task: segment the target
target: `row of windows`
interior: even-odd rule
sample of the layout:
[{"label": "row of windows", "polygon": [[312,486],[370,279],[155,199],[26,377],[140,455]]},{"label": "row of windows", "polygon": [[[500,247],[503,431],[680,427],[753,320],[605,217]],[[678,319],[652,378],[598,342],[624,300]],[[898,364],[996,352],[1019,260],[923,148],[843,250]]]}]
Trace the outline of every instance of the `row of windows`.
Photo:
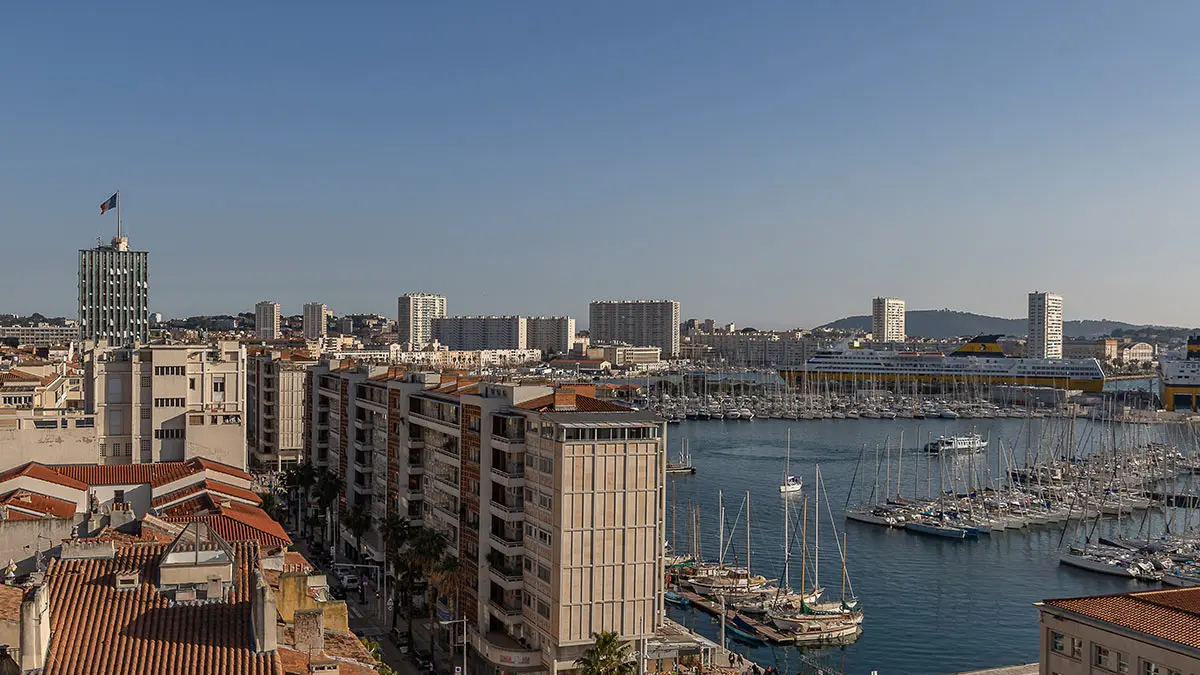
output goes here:
[{"label": "row of windows", "polygon": [[154,439],[180,439],[184,438],[184,429],[180,428],[169,428],[167,429],[156,429],[154,432]]},{"label": "row of windows", "polygon": [[525,534],[528,541],[535,538],[544,545],[548,546],[552,545],[552,533],[549,531],[527,523],[525,525]]},{"label": "row of windows", "polygon": [[171,397],[166,397],[162,398],[154,398],[154,407],[158,408],[177,407],[184,407],[186,404],[186,399],[182,397],[177,398]]},{"label": "row of windows", "polygon": [[186,366],[155,366],[153,370],[155,376],[183,376],[186,372]]},{"label": "row of windows", "polygon": [[[1098,644],[1092,644],[1091,661],[1092,666],[1112,673],[1125,674],[1131,672],[1128,655]],[[1052,630],[1050,636],[1050,649],[1054,652],[1078,661],[1082,661],[1083,639]],[[1179,671],[1148,660],[1141,660],[1140,675],[1182,675]]]},{"label": "row of windows", "polygon": [[527,486],[524,490],[524,499],[526,504],[536,503],[541,509],[552,510],[553,506],[553,497],[550,493],[545,493]]},{"label": "row of windows", "polygon": [[552,474],[554,469],[553,464],[553,459],[537,455],[527,455],[526,462],[526,468],[532,468],[541,473],[548,474]]},{"label": "row of windows", "polygon": [[618,440],[644,440],[658,437],[659,428],[655,426],[645,426],[647,427],[589,428],[565,428],[565,441]]}]

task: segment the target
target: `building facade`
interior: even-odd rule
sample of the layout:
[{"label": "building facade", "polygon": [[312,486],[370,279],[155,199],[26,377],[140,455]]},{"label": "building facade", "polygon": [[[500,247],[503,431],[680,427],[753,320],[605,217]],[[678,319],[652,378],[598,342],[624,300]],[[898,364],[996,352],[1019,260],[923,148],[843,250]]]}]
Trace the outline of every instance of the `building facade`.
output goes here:
[{"label": "building facade", "polygon": [[548,356],[552,355],[569,353],[576,339],[576,322],[574,318],[566,316],[555,316],[551,317],[527,317],[527,348],[541,350]]},{"label": "building facade", "polygon": [[122,464],[187,460],[202,456],[242,469],[246,467],[245,400],[246,374],[246,350],[236,342],[228,341],[209,345],[149,345],[136,348],[108,347],[102,343],[84,352],[85,409],[94,413],[98,464]]},{"label": "building facade", "polygon": [[451,350],[457,351],[527,349],[527,318],[516,316],[459,316],[457,317],[438,317],[431,319],[431,331],[432,339]]},{"label": "building facade", "polygon": [[326,305],[322,303],[306,303],[303,309],[303,332],[305,340],[323,340],[327,335],[327,319],[328,309]]},{"label": "building facade", "polygon": [[877,342],[904,342],[906,335],[906,306],[904,300],[895,298],[877,297],[872,300],[872,329],[873,339]]},{"label": "building facade", "polygon": [[1115,338],[1101,338],[1097,339],[1083,339],[1063,340],[1063,358],[1095,358],[1104,363],[1112,363],[1119,357],[1118,342]]},{"label": "building facade", "polygon": [[280,325],[280,305],[272,301],[265,301],[255,304],[255,339],[274,340],[281,338]]},{"label": "building facade", "polygon": [[67,321],[65,326],[57,326],[46,324],[41,324],[34,326],[0,326],[0,342],[11,342],[19,346],[27,346],[44,347],[67,345],[79,339],[80,327],[76,321]]},{"label": "building facade", "polygon": [[1126,365],[1135,365],[1148,364],[1154,361],[1157,354],[1154,346],[1145,342],[1133,342],[1129,343],[1124,343],[1119,346],[1119,357],[1122,363]]},{"label": "building facade", "polygon": [[1093,673],[1128,673],[1140,675],[1189,675],[1200,671],[1200,640],[1194,627],[1200,624],[1200,588],[1176,588],[1115,595],[1052,599],[1038,603],[1040,642],[1040,675],[1089,675]]},{"label": "building facade", "polygon": [[149,285],[148,252],[130,250],[127,237],[114,237],[109,245],[79,251],[78,286],[79,340],[105,340],[114,345],[130,345],[149,340]]},{"label": "building facade", "polygon": [[446,316],[446,296],[423,293],[402,294],[398,299],[397,330],[397,341],[402,344],[410,344],[419,349],[433,340],[432,319]]},{"label": "building facade", "polygon": [[251,467],[263,469],[285,470],[298,464],[305,452],[309,433],[307,414],[309,389],[308,371],[317,362],[306,353],[295,351],[257,350],[247,356],[246,408],[247,412],[247,443]]},{"label": "building facade", "polygon": [[[467,619],[473,672],[569,670],[598,630],[615,630],[624,641],[652,635],[662,622],[666,426],[650,411],[638,411],[596,399],[593,387],[525,385],[446,377],[332,361],[313,368],[313,464],[328,467],[344,478],[346,508],[362,503],[371,511],[375,524],[394,513],[441,532],[465,568],[468,580],[456,602],[443,600],[436,609],[440,616]],[[339,523],[334,534],[343,553],[383,563],[385,555],[377,526],[364,536],[361,550],[353,533]]]},{"label": "building facade", "polygon": [[1031,292],[1028,297],[1027,357],[1034,358],[1059,359],[1063,357],[1063,297],[1057,294],[1042,292]]},{"label": "building facade", "polygon": [[666,300],[659,301],[638,300],[634,301],[595,301],[590,304],[589,317],[590,340],[592,345],[623,343],[635,346],[660,346],[663,358],[675,358],[679,356],[680,333],[680,306],[678,301]]},{"label": "building facade", "polygon": [[687,350],[692,358],[722,362],[739,367],[800,367],[821,347],[826,345],[815,338],[795,331],[785,332],[729,333],[698,333],[690,337],[691,348]]}]

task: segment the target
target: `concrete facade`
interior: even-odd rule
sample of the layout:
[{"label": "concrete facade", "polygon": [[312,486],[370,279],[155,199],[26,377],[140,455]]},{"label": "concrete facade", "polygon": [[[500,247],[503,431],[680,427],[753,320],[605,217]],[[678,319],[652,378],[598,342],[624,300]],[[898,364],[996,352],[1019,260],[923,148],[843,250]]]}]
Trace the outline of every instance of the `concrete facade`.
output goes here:
[{"label": "concrete facade", "polygon": [[402,295],[398,298],[397,329],[397,343],[409,344],[418,349],[432,341],[432,319],[447,316],[445,296],[425,293],[411,293]]},{"label": "concrete facade", "polygon": [[1042,292],[1031,292],[1028,297],[1027,357],[1033,358],[1058,359],[1063,358],[1063,297],[1057,294]]},{"label": "concrete facade", "polygon": [[304,339],[309,340],[323,340],[327,335],[327,323],[326,318],[328,311],[327,305],[321,303],[309,303],[304,305],[303,314],[303,329]]},{"label": "concrete facade", "polygon": [[527,347],[531,349],[540,349],[548,356],[552,355],[569,353],[576,339],[576,322],[574,318],[566,316],[556,316],[552,317],[527,317]]},{"label": "concrete facade", "polygon": [[280,305],[272,301],[265,301],[255,304],[255,339],[272,340],[279,339],[281,335],[280,328]]},{"label": "concrete facade", "polygon": [[513,316],[460,316],[456,317],[438,317],[431,320],[432,339],[451,350],[464,351],[498,349],[502,350],[513,349],[524,350],[527,346],[527,321],[525,317]]},{"label": "concrete facade", "polygon": [[148,340],[150,323],[148,307],[149,289],[148,252],[129,250],[127,237],[113,237],[109,245],[79,251],[78,281],[79,335],[80,340],[95,340],[104,339],[115,345],[128,345]]},{"label": "concrete facade", "polygon": [[874,342],[903,342],[906,337],[906,307],[904,299],[877,297],[872,300],[872,331]]},{"label": "concrete facade", "polygon": [[247,442],[251,464],[259,468],[280,470],[292,467],[300,461],[305,451],[309,430],[305,417],[308,404],[308,371],[317,362],[305,354],[275,350],[255,353],[248,356],[246,398],[247,422]]},{"label": "concrete facade", "polygon": [[679,355],[680,335],[680,306],[678,301],[668,300],[655,301],[647,300],[621,301],[592,301],[589,310],[589,332],[592,345],[624,343],[634,346],[660,346],[663,358],[675,358]]}]

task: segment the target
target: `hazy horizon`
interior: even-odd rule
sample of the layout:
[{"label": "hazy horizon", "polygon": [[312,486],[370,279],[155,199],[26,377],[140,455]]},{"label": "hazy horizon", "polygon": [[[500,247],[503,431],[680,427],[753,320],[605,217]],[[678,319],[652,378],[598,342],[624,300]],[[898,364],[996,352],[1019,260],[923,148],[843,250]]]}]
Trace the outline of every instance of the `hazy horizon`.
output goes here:
[{"label": "hazy horizon", "polygon": [[1065,295],[1065,318],[1194,326],[1191,291],[1171,271],[1192,269],[1200,232],[1189,220],[1200,204],[1194,182],[1200,140],[1195,79],[1200,63],[1191,35],[1200,6],[1179,1],[1136,6],[1121,2],[817,4],[765,1],[746,3],[697,2],[686,5],[521,3],[399,4],[248,6],[26,4],[10,7],[0,31],[1,83],[10,94],[0,112],[6,259],[0,312],[75,316],[77,250],[114,234],[115,214],[99,216],[99,203],[121,189],[123,225],[134,249],[151,251],[151,310],[172,316],[250,311],[257,300],[274,299],[291,315],[306,301],[326,302],[336,313],[395,313],[395,296],[412,290],[443,293],[451,314],[572,315],[586,326],[588,301],[613,298],[678,298],[683,315],[763,328],[809,327],[867,312],[876,294],[904,298],[910,307],[952,308],[990,316],[1023,317],[1028,291],[1046,289]]}]

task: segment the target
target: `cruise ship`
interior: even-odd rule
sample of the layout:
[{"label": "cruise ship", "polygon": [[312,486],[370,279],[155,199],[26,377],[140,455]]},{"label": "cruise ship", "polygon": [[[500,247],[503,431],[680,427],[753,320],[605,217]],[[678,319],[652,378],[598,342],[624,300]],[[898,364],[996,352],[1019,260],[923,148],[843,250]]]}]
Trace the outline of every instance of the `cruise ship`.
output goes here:
[{"label": "cruise ship", "polygon": [[806,362],[803,369],[782,370],[779,374],[791,383],[815,382],[848,383],[863,387],[878,385],[921,386],[927,389],[949,388],[961,384],[1039,386],[1099,393],[1104,387],[1105,375],[1098,361],[1094,358],[1058,359],[1043,359],[1007,357],[999,345],[999,335],[982,335],[976,337],[951,354],[904,351],[886,351],[843,347],[821,350]]},{"label": "cruise ship", "polygon": [[1200,407],[1200,336],[1189,337],[1184,358],[1163,358],[1160,362],[1160,375],[1161,401],[1167,410],[1184,412],[1189,411],[1196,412]]}]

